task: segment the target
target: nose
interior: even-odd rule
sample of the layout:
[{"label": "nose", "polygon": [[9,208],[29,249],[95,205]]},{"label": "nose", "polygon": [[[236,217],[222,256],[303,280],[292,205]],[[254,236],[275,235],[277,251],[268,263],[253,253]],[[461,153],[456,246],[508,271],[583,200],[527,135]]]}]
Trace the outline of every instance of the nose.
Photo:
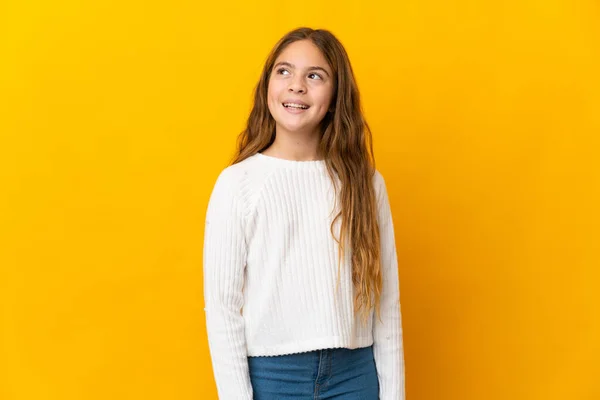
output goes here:
[{"label": "nose", "polygon": [[297,76],[291,81],[289,86],[288,91],[293,92],[300,93],[304,93],[306,92],[306,88],[303,80],[301,76]]}]

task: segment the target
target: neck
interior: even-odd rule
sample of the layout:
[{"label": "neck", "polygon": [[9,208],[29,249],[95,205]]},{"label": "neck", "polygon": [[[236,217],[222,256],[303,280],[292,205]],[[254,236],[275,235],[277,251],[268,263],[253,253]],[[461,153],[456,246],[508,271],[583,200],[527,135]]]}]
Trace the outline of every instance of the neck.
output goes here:
[{"label": "neck", "polygon": [[318,148],[320,138],[320,133],[318,132],[308,135],[302,135],[294,133],[284,133],[277,130],[274,142],[266,149],[261,153],[271,156],[296,161],[310,161],[323,159],[319,153]]}]

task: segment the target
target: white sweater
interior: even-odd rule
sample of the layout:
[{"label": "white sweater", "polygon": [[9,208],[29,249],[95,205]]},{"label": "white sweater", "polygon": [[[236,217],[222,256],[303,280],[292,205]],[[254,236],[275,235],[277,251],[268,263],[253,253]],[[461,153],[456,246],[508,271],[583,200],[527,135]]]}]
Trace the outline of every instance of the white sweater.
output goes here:
[{"label": "white sweater", "polygon": [[[377,194],[383,274],[383,286],[381,298],[381,322],[371,315],[366,327],[362,326],[358,315],[353,316],[353,290],[349,260],[350,250],[345,253],[341,268],[338,295],[334,294],[337,275],[338,246],[330,231],[330,225],[335,215],[333,186],[323,161],[291,161],[259,153],[224,169],[218,177],[209,201],[206,217],[203,259],[205,308],[209,347],[220,400],[253,400],[247,356],[272,356],[330,348],[358,348],[372,345],[379,380],[381,400],[401,400],[405,399],[404,358],[397,262],[392,217],[384,179],[377,170],[372,180]],[[341,219],[337,219],[335,233],[338,238]]]}]

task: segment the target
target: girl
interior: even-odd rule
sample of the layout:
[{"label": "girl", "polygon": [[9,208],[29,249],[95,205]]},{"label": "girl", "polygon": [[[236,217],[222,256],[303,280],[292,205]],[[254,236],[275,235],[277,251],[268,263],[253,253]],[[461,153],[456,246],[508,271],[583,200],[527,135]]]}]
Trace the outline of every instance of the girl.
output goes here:
[{"label": "girl", "polygon": [[361,111],[358,90],[347,54],[341,43],[329,31],[300,28],[286,34],[276,45],[268,57],[256,89],[253,106],[246,128],[239,137],[237,154],[231,165],[222,171],[216,182],[207,207],[203,260],[206,321],[210,352],[219,398],[225,400],[338,399],[395,400],[404,399],[404,359],[396,249],[391,212],[384,179],[375,168],[370,133]]}]

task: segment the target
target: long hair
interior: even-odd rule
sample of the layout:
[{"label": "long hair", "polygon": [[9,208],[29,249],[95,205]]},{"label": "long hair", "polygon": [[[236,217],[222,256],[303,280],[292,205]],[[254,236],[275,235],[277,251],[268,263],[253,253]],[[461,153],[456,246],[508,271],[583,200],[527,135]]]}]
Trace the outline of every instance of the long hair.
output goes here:
[{"label": "long hair", "polygon": [[[340,265],[346,250],[350,250],[354,299],[354,311],[359,313],[364,326],[373,306],[380,320],[380,298],[382,283],[379,230],[377,223],[377,203],[372,181],[375,169],[371,132],[362,112],[358,89],[348,55],[339,40],[327,30],[302,27],[289,32],[277,42],[267,58],[254,94],[254,103],[245,128],[238,137],[237,150],[231,164],[235,164],[269,147],[275,141],[275,121],[271,115],[267,103],[268,86],[274,63],[282,51],[290,44],[299,40],[309,40],[319,48],[332,69],[334,85],[331,107],[333,112],[328,112],[321,122],[321,137],[318,150],[324,157],[328,173],[334,184],[336,204],[342,204],[329,229],[338,244],[338,288],[340,273]],[[334,225],[341,217],[340,238],[335,238]]]}]

